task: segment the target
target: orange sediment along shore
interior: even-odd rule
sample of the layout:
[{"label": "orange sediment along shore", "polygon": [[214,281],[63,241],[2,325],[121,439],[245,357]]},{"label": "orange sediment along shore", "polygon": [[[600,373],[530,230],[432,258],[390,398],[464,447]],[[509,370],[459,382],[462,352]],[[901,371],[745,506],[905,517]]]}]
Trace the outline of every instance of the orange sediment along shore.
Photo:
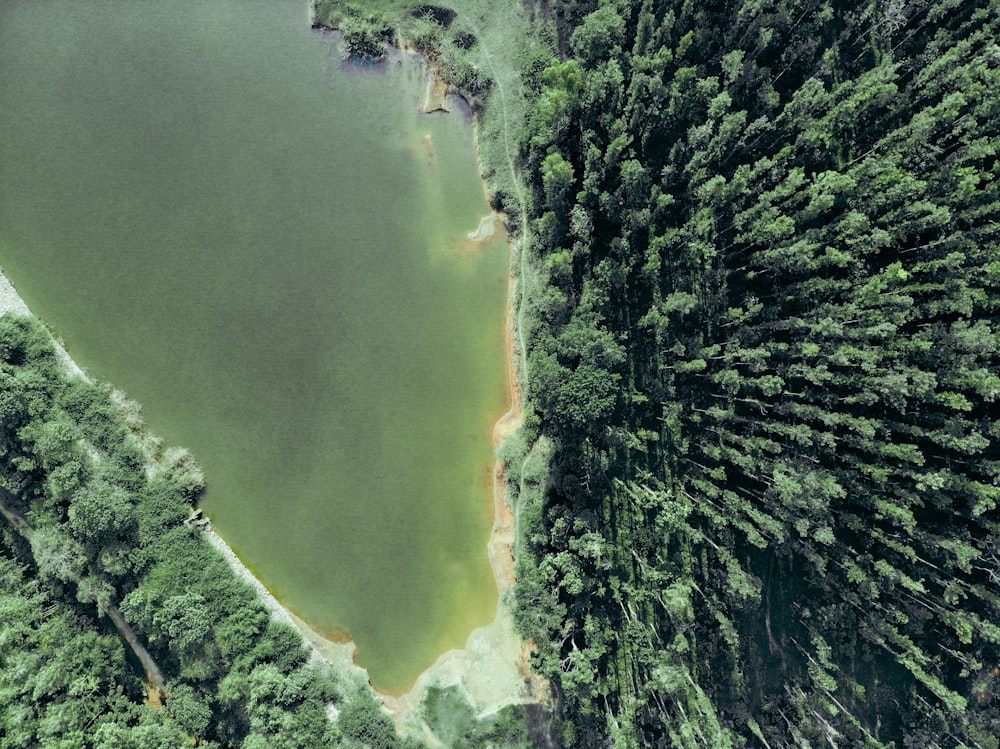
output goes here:
[{"label": "orange sediment along shore", "polygon": [[[514,514],[507,497],[507,490],[502,460],[497,459],[494,468],[494,523],[489,546],[490,560],[499,591],[501,595],[515,583],[513,547],[515,532]],[[514,339],[515,335],[512,302],[508,294],[506,314],[505,354],[510,405],[508,411],[495,423],[493,431],[493,444],[495,450],[522,425],[522,397],[514,357]],[[509,287],[516,283],[511,276]]]},{"label": "orange sediment along shore", "polygon": [[[508,499],[503,462],[499,458],[494,462],[493,477],[494,520],[488,545],[489,559],[499,594],[496,616],[491,623],[472,632],[464,649],[445,652],[433,666],[422,674],[408,694],[397,697],[383,695],[383,705],[394,715],[398,728],[427,735],[418,709],[429,687],[457,687],[479,714],[492,713],[507,705],[546,702],[549,696],[547,681],[531,672],[529,662],[531,647],[522,641],[515,631],[508,593],[516,581],[514,570],[515,560],[513,552],[516,530],[515,516]],[[493,426],[493,442],[495,450],[520,427],[522,420],[522,397],[515,358],[516,334],[511,293],[517,280],[512,273],[508,281],[508,297],[505,315],[505,342],[509,408]]]}]

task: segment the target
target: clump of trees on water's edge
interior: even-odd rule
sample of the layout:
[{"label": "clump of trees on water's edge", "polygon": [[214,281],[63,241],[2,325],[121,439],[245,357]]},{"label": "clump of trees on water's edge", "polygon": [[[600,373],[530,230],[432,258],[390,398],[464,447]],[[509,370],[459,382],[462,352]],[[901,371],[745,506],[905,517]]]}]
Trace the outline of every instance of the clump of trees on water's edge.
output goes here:
[{"label": "clump of trees on water's edge", "polygon": [[455,23],[458,13],[452,9],[435,5],[413,3],[406,13],[398,9],[381,11],[378,3],[342,2],[338,0],[311,0],[313,25],[318,28],[336,29],[343,34],[346,53],[350,57],[364,61],[378,60],[386,53],[390,44],[401,44],[424,53],[438,75],[461,93],[475,107],[489,91],[492,81],[467,59],[466,52],[477,45],[478,40],[463,22]]},{"label": "clump of trees on water's edge", "polygon": [[356,58],[369,61],[380,59],[385,53],[392,38],[392,28],[388,22],[377,15],[356,13],[348,13],[343,15],[339,23],[339,29],[343,35],[347,54]]},{"label": "clump of trees on water's edge", "polygon": [[537,94],[522,140],[521,160],[531,191],[531,267],[520,269],[533,322],[525,330],[529,431],[508,450],[511,485],[520,488],[519,626],[538,646],[535,665],[558,686],[573,746],[766,747],[997,747],[1000,722],[1000,461],[998,305],[1000,301],[1000,166],[1000,10],[996,3],[947,0],[849,3],[830,0],[701,2],[650,0],[552,0],[543,4],[557,34],[549,66],[524,73]]}]

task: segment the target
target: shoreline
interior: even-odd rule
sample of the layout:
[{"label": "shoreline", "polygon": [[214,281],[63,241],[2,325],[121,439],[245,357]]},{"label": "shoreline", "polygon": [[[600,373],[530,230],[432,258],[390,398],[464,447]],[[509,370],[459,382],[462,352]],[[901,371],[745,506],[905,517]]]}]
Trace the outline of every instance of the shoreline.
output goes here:
[{"label": "shoreline", "polygon": [[[434,687],[457,687],[479,718],[494,714],[506,707],[519,704],[544,704],[551,698],[547,681],[531,671],[529,663],[532,648],[517,635],[509,605],[509,592],[515,582],[514,565],[515,516],[508,498],[503,462],[497,457],[493,470],[493,493],[494,519],[487,547],[490,565],[498,592],[497,610],[492,622],[471,632],[464,648],[447,651],[429,668],[421,674],[409,692],[399,697],[385,695],[375,690],[403,733],[415,732],[426,739],[431,738],[415,714],[428,690]],[[514,273],[508,272],[508,299],[505,306],[505,354],[510,407],[493,425],[492,439],[495,450],[520,427],[522,418],[522,394],[517,375],[515,356],[516,334],[512,292],[517,279]],[[516,243],[508,236],[508,247],[513,261]]]},{"label": "shoreline", "polygon": [[[549,695],[547,681],[529,671],[530,647],[516,635],[507,600],[509,590],[515,582],[513,548],[515,527],[513,510],[508,500],[502,462],[497,457],[493,466],[493,496],[494,518],[487,546],[489,562],[498,592],[497,608],[492,621],[471,631],[463,648],[447,650],[439,656],[433,665],[421,673],[408,691],[398,697],[381,692],[372,685],[367,670],[355,662],[357,647],[353,640],[339,642],[323,637],[279,601],[244,563],[210,522],[201,527],[202,535],[228,562],[235,575],[249,584],[273,620],[284,622],[297,630],[310,653],[310,662],[327,664],[346,684],[368,689],[393,717],[400,732],[420,735],[433,743],[434,739],[417,713],[428,689],[456,687],[480,717],[491,715],[510,705],[547,702]],[[521,425],[521,394],[515,363],[515,319],[511,292],[514,288],[515,274],[508,272],[508,295],[505,307],[505,355],[510,407],[493,425],[492,440],[495,449]],[[0,267],[0,314],[11,312],[36,317],[5,274]],[[91,377],[71,358],[60,341],[53,335],[53,341],[62,364],[74,375],[92,382]],[[508,236],[508,246],[513,263],[515,244]]]},{"label": "shoreline", "polygon": [[[8,312],[12,312],[38,318],[32,312],[11,282],[2,268],[0,266],[0,315]],[[52,335],[57,357],[62,365],[71,373],[88,381],[92,380],[79,365],[71,358],[61,340]]]},{"label": "shoreline", "polygon": [[[529,663],[532,647],[516,634],[509,604],[510,589],[516,583],[514,548],[516,525],[514,510],[509,500],[502,461],[496,457],[493,466],[493,522],[487,546],[488,558],[498,593],[496,614],[490,623],[471,632],[464,647],[443,652],[431,667],[421,673],[409,691],[397,698],[374,690],[386,709],[392,714],[401,733],[413,733],[433,743],[434,738],[416,712],[428,690],[434,687],[457,687],[480,718],[517,704],[546,704],[551,698],[548,681],[531,671]],[[422,61],[419,72],[432,80],[422,82],[421,91],[435,91],[443,100],[450,96],[456,96],[471,112],[473,150],[481,180],[484,201],[488,212],[481,220],[479,228],[466,236],[466,241],[477,245],[491,240],[504,232],[509,256],[506,300],[504,314],[505,360],[509,408],[492,426],[492,440],[494,451],[520,427],[523,419],[521,390],[516,361],[517,335],[515,296],[517,280],[518,240],[509,233],[505,215],[492,207],[492,193],[479,145],[480,119],[460,91],[452,90],[432,65]],[[418,110],[423,115],[442,109],[428,109],[428,99],[423,97]],[[419,51],[405,50],[419,57]]]},{"label": "shoreline", "polygon": [[[338,642],[322,637],[278,600],[210,524],[202,529],[206,540],[225,557],[235,575],[249,583],[272,618],[295,627],[310,652],[310,661],[327,663],[346,683],[368,689],[393,717],[401,733],[419,735],[434,744],[435,739],[418,713],[428,689],[456,687],[479,717],[490,715],[510,705],[548,702],[549,696],[547,681],[531,673],[528,663],[531,648],[517,636],[508,602],[510,587],[515,583],[513,550],[516,530],[514,512],[508,500],[503,463],[497,458],[492,466],[493,522],[487,544],[488,559],[498,594],[496,611],[491,622],[470,632],[464,646],[441,653],[434,664],[420,674],[407,692],[398,696],[382,693],[372,686],[367,670],[355,663],[357,648],[353,641]],[[509,266],[505,312],[505,352],[509,408],[491,427],[494,451],[520,427],[522,400],[515,357],[516,335],[516,311],[513,297],[516,281],[517,241],[508,233],[504,214],[492,210],[490,185],[486,178],[479,143],[479,118],[473,111],[470,124],[473,129],[473,149],[482,183],[487,214],[469,240],[474,241],[496,236],[502,229],[507,235]],[[467,104],[460,91],[452,91],[432,65],[422,58],[418,69],[423,82],[420,112],[441,111],[440,107],[429,109],[431,90],[442,101],[451,94]],[[0,314],[8,311],[35,316],[0,268]],[[66,351],[59,339],[52,335],[59,358],[68,371],[85,379],[91,379]],[[405,50],[417,58],[420,54]]]}]

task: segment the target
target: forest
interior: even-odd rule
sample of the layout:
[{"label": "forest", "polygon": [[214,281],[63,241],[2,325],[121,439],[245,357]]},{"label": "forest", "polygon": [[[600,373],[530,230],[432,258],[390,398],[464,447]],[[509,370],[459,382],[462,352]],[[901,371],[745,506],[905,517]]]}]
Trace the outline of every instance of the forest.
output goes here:
[{"label": "forest", "polygon": [[[999,749],[1000,719],[1000,382],[1000,185],[1000,4],[993,0],[731,0],[525,0],[531,34],[492,54],[496,67],[478,66],[482,4],[316,3],[315,24],[342,27],[353,54],[370,58],[400,39],[427,54],[477,111],[488,181],[514,235],[518,370],[525,397],[524,427],[500,449],[519,530],[513,606],[521,635],[535,646],[531,666],[552,682],[559,745],[570,747],[818,747]],[[366,690],[348,689],[309,656],[297,633],[275,621],[187,521],[204,481],[192,456],[150,439],[132,405],[111,388],[66,375],[40,322],[0,317],[0,727],[0,747],[409,747]],[[448,746],[552,746],[529,709],[484,726],[439,693],[427,710],[439,713]],[[500,79],[507,87],[502,118],[496,109]]]},{"label": "forest", "polygon": [[827,0],[699,2],[553,0],[544,6],[555,29],[555,60],[523,73],[533,94],[519,149],[530,197],[530,256],[535,277],[521,269],[530,326],[522,330],[530,413],[520,447],[509,456],[523,524],[517,593],[521,628],[537,644],[536,667],[558,684],[567,745],[630,747],[997,747],[1000,722],[1000,623],[998,358],[1000,55],[997,2],[831,2]]}]

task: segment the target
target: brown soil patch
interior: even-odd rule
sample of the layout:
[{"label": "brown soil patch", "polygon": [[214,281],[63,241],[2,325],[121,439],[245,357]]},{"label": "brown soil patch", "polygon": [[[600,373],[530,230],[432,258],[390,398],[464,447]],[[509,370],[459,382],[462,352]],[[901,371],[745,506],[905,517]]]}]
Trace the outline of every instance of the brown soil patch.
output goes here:
[{"label": "brown soil patch", "polygon": [[[501,595],[515,583],[513,547],[515,536],[515,522],[512,508],[507,499],[507,490],[502,461],[497,460],[494,467],[494,524],[489,545],[489,555],[499,591]],[[522,395],[514,361],[514,339],[512,302],[508,296],[506,315],[506,329],[505,342],[508,388],[510,396],[510,409],[495,423],[493,431],[493,444],[495,450],[522,425]],[[514,284],[514,279],[509,279],[509,285]]]},{"label": "brown soil patch", "polygon": [[427,71],[427,80],[420,109],[422,113],[444,112],[446,113],[450,111],[447,100],[448,95],[450,91],[449,86],[441,79],[436,70],[431,69]]},{"label": "brown soil patch", "polygon": [[143,704],[157,710],[163,708],[163,700],[167,698],[167,695],[158,687],[151,684],[147,684],[146,689],[147,694]]}]

